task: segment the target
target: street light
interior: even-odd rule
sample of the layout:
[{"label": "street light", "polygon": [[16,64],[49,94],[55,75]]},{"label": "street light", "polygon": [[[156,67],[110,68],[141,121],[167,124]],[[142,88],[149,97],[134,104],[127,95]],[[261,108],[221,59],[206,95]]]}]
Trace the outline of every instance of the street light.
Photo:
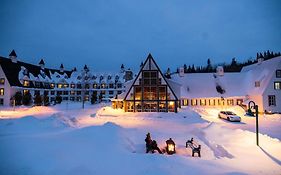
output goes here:
[{"label": "street light", "polygon": [[254,101],[250,101],[248,104],[248,110],[251,110],[251,108],[255,109],[256,119],[256,143],[258,147],[259,145],[259,135],[258,120],[258,105],[256,105]]}]

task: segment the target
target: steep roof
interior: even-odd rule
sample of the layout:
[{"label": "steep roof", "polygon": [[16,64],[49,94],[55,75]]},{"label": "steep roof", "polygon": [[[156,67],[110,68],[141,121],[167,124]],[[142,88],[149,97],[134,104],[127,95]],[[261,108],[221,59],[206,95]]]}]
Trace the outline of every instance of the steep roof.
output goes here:
[{"label": "steep roof", "polygon": [[39,65],[42,65],[40,64],[45,65],[44,60],[42,58],[39,63]]},{"label": "steep roof", "polygon": [[16,50],[12,50],[10,54],[9,55],[9,56],[13,56],[17,57],[17,55],[15,51]]},{"label": "steep roof", "polygon": [[[37,77],[43,72],[50,80],[51,78],[51,77],[50,73],[54,74],[55,72],[59,74],[61,74],[60,70],[45,68],[43,71],[40,66],[34,65],[27,63],[19,61],[17,61],[17,63],[12,62],[11,59],[3,57],[0,56],[0,64],[11,86],[17,86],[22,87],[22,85],[20,81],[19,80],[19,72],[20,72],[22,67],[26,68],[28,71],[30,77],[32,73],[32,76]],[[71,75],[72,71],[66,71],[63,73],[65,73],[69,76]],[[31,86],[32,88],[32,84],[31,82]]]}]

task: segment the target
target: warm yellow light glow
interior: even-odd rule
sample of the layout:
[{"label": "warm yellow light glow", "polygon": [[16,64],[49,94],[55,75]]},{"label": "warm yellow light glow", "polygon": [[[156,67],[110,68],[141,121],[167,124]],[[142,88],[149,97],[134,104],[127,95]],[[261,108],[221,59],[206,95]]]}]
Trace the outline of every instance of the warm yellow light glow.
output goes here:
[{"label": "warm yellow light glow", "polygon": [[169,103],[170,106],[174,105],[174,103],[175,102],[171,101]]},{"label": "warm yellow light glow", "polygon": [[171,152],[175,151],[175,145],[171,144],[168,144],[167,147],[169,152]]}]

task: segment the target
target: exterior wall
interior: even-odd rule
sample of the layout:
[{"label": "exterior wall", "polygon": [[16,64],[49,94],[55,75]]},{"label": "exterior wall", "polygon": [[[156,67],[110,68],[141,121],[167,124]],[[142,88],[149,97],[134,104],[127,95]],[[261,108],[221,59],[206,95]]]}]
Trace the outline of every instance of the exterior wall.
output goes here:
[{"label": "exterior wall", "polygon": [[250,96],[249,101],[254,101],[257,106],[258,104],[259,112],[259,113],[263,113],[264,111],[264,100],[262,95],[258,95],[254,96]]},{"label": "exterior wall", "polygon": [[5,81],[4,85],[1,85],[0,83],[0,88],[4,88],[4,96],[0,96],[1,99],[4,99],[4,103],[3,106],[8,106],[10,105],[11,89],[10,85],[2,69],[1,64],[0,66],[0,78],[4,78],[5,80]]},{"label": "exterior wall", "polygon": [[[264,106],[263,110],[274,112],[281,112],[281,92],[280,88],[279,90],[274,89],[274,82],[281,82],[281,78],[277,78],[276,75],[276,70],[274,70],[274,72],[273,76],[272,76],[270,81],[263,94],[263,106]],[[268,100],[268,96],[271,95],[275,95],[276,102],[276,106],[269,106]],[[281,70],[281,64],[279,64],[278,69]]]}]

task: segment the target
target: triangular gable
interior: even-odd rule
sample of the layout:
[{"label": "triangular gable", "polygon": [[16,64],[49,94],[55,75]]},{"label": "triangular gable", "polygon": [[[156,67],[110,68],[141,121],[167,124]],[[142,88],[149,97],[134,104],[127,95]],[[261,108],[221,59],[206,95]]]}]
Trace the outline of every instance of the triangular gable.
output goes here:
[{"label": "triangular gable", "polygon": [[133,84],[131,86],[125,96],[124,100],[132,100],[128,98],[128,95],[134,93],[132,87],[135,85],[139,85],[139,81],[136,81],[140,79],[142,75],[141,73],[146,70],[155,70],[159,71],[160,75],[159,76],[163,81],[164,79],[164,85],[165,83],[168,87],[167,91],[172,93],[170,94],[172,94],[174,98],[173,100],[178,100],[178,99],[173,90],[169,84],[161,71],[159,67],[153,58],[151,54],[150,53],[144,63],[139,72],[134,80]]}]

